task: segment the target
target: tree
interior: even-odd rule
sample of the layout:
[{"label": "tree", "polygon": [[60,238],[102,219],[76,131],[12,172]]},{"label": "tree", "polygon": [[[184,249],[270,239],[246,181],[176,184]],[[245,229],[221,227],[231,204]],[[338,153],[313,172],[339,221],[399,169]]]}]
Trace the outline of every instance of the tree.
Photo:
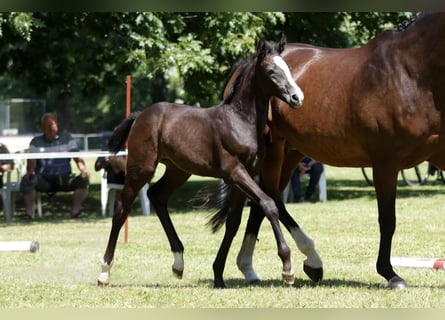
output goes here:
[{"label": "tree", "polygon": [[281,32],[285,32],[290,42],[305,42],[323,46],[346,47],[361,45],[375,34],[408,16],[406,13],[355,13],[335,12],[331,13],[227,12],[179,12],[83,13],[53,13],[37,12],[33,13],[0,13],[0,81],[3,89],[0,95],[4,98],[22,96],[46,98],[49,110],[58,112],[62,127],[74,132],[91,132],[112,129],[124,116],[126,75],[133,75],[132,92],[133,110],[143,109],[155,101],[164,100],[172,101],[179,98],[190,104],[198,103],[203,106],[213,105],[217,103],[229,70],[235,62],[253,52],[259,37],[278,38]]}]

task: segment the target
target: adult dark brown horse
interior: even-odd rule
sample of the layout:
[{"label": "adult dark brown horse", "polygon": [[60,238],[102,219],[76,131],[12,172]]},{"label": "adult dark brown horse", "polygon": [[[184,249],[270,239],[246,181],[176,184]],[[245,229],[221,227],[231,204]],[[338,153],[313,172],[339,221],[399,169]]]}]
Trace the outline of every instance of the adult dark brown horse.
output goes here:
[{"label": "adult dark brown horse", "polygon": [[[380,243],[376,267],[378,273],[388,281],[387,288],[407,288],[406,281],[395,273],[390,262],[392,241],[396,225],[396,212],[395,207],[398,171],[428,160],[440,168],[445,169],[445,68],[445,13],[421,14],[396,30],[388,30],[378,35],[363,47],[348,49],[323,48],[304,44],[288,44],[282,55],[293,71],[293,76],[305,93],[305,107],[295,111],[275,98],[271,103],[272,117],[270,123],[272,143],[268,146],[260,183],[261,188],[279,203],[280,192],[288,182],[290,175],[304,154],[330,165],[349,167],[373,167],[373,176],[378,206],[378,220],[380,228]],[[239,267],[249,281],[259,280],[252,268],[252,255],[263,215],[253,206],[249,219],[242,248],[238,257]],[[313,244],[304,237],[296,237],[303,232],[282,205],[278,205],[280,209],[280,219],[293,236],[299,247],[306,242],[302,249],[314,252]],[[312,279],[321,280],[322,271],[320,261],[305,261],[305,269]],[[290,145],[294,150],[286,154],[286,145]]]},{"label": "adult dark brown horse", "polygon": [[[284,36],[279,43],[264,41],[258,43],[256,53],[241,65],[241,71],[227,100],[220,105],[208,108],[199,108],[170,103],[156,103],[139,114],[132,114],[117,127],[109,141],[109,149],[114,152],[120,151],[128,137],[128,151],[125,182],[121,197],[122,203],[115,208],[108,245],[103,260],[102,271],[97,281],[101,285],[109,284],[109,275],[119,232],[130,211],[131,205],[142,186],[153,178],[158,162],[166,164],[166,170],[162,178],[149,189],[147,193],[166,233],[174,256],[173,271],[177,276],[182,277],[183,267],[183,246],[176,232],[168,213],[167,202],[173,192],[187,181],[191,174],[221,178],[228,184],[234,186],[232,207],[241,209],[243,204],[241,200],[244,194],[263,210],[266,216],[270,219],[278,247],[278,254],[283,263],[283,277],[291,282],[294,278],[290,257],[290,251],[283,237],[278,220],[278,210],[274,201],[261,190],[252,178],[260,166],[265,149],[263,131],[267,118],[269,99],[274,95],[294,107],[300,106],[304,95],[292,78],[289,68],[280,55],[285,45]],[[224,238],[214,263],[214,287],[224,287],[223,274],[226,253],[230,247],[230,243]],[[236,233],[241,217],[241,210],[234,210],[235,215],[230,214],[226,226],[228,234]]]}]

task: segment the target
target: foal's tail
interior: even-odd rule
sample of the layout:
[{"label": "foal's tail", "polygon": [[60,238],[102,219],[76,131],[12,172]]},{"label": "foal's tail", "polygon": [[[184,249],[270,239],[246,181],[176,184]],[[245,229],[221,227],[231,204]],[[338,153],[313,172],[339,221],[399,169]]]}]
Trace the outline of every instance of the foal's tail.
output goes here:
[{"label": "foal's tail", "polygon": [[108,148],[110,152],[116,153],[122,150],[124,146],[130,131],[132,125],[136,118],[140,112],[133,112],[125,119],[114,129],[113,133],[109,139],[108,144]]},{"label": "foal's tail", "polygon": [[221,195],[218,201],[218,206],[221,208],[217,212],[213,213],[210,218],[206,225],[211,228],[212,232],[215,233],[221,228],[226,221],[229,214],[230,207],[229,202],[229,197],[231,189],[231,186],[224,183],[220,186],[219,195]]}]

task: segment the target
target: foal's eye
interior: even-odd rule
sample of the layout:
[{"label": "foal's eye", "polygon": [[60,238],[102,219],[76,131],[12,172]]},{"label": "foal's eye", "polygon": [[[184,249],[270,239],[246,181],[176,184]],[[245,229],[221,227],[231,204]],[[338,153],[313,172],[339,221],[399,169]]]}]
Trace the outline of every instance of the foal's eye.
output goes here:
[{"label": "foal's eye", "polygon": [[268,71],[267,69],[267,74],[270,75],[274,74],[274,70],[273,69],[269,69]]}]

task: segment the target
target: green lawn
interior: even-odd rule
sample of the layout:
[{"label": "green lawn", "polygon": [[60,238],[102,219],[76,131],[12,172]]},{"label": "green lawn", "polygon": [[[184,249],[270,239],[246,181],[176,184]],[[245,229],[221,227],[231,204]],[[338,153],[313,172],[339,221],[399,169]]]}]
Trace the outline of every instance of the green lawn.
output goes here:
[{"label": "green lawn", "polygon": [[[226,290],[213,290],[212,263],[222,237],[222,231],[213,235],[205,225],[214,203],[211,197],[207,208],[202,207],[210,190],[216,190],[218,182],[213,179],[194,177],[176,194],[171,203],[172,218],[185,247],[185,264],[184,279],[178,280],[172,276],[171,267],[173,260],[166,237],[156,216],[143,217],[136,201],[129,222],[129,243],[123,243],[123,229],[118,245],[109,288],[97,288],[96,281],[111,225],[111,218],[102,218],[100,212],[99,176],[93,176],[89,197],[84,210],[88,217],[79,221],[68,219],[70,195],[61,194],[51,198],[44,196],[44,217],[33,222],[23,222],[15,216],[9,225],[0,220],[0,241],[38,240],[41,252],[0,252],[0,308],[21,307],[54,308],[62,307],[103,308],[228,308],[251,307],[294,308],[307,307],[316,308],[445,307],[443,295],[445,287],[444,270],[396,268],[411,287],[404,291],[384,291],[385,280],[376,273],[375,267],[379,238],[375,197],[372,188],[365,185],[359,169],[351,169],[327,167],[328,202],[324,203],[287,204],[287,208],[303,229],[314,241],[324,264],[324,280],[318,284],[311,283],[302,271],[303,257],[286,231],[285,236],[291,248],[296,278],[295,285],[287,286],[281,280],[281,265],[270,225],[265,222],[261,229],[254,257],[255,270],[263,280],[258,286],[247,286],[235,264],[244,229],[248,208],[245,209],[243,223],[230,251],[225,272]],[[415,188],[400,187],[397,205],[398,223],[393,245],[393,256],[435,258],[445,258],[444,245],[445,225],[441,208],[445,199],[445,186],[431,182],[427,185]],[[19,198],[17,215],[23,209]],[[196,191],[202,191],[199,197],[195,197]]]}]

